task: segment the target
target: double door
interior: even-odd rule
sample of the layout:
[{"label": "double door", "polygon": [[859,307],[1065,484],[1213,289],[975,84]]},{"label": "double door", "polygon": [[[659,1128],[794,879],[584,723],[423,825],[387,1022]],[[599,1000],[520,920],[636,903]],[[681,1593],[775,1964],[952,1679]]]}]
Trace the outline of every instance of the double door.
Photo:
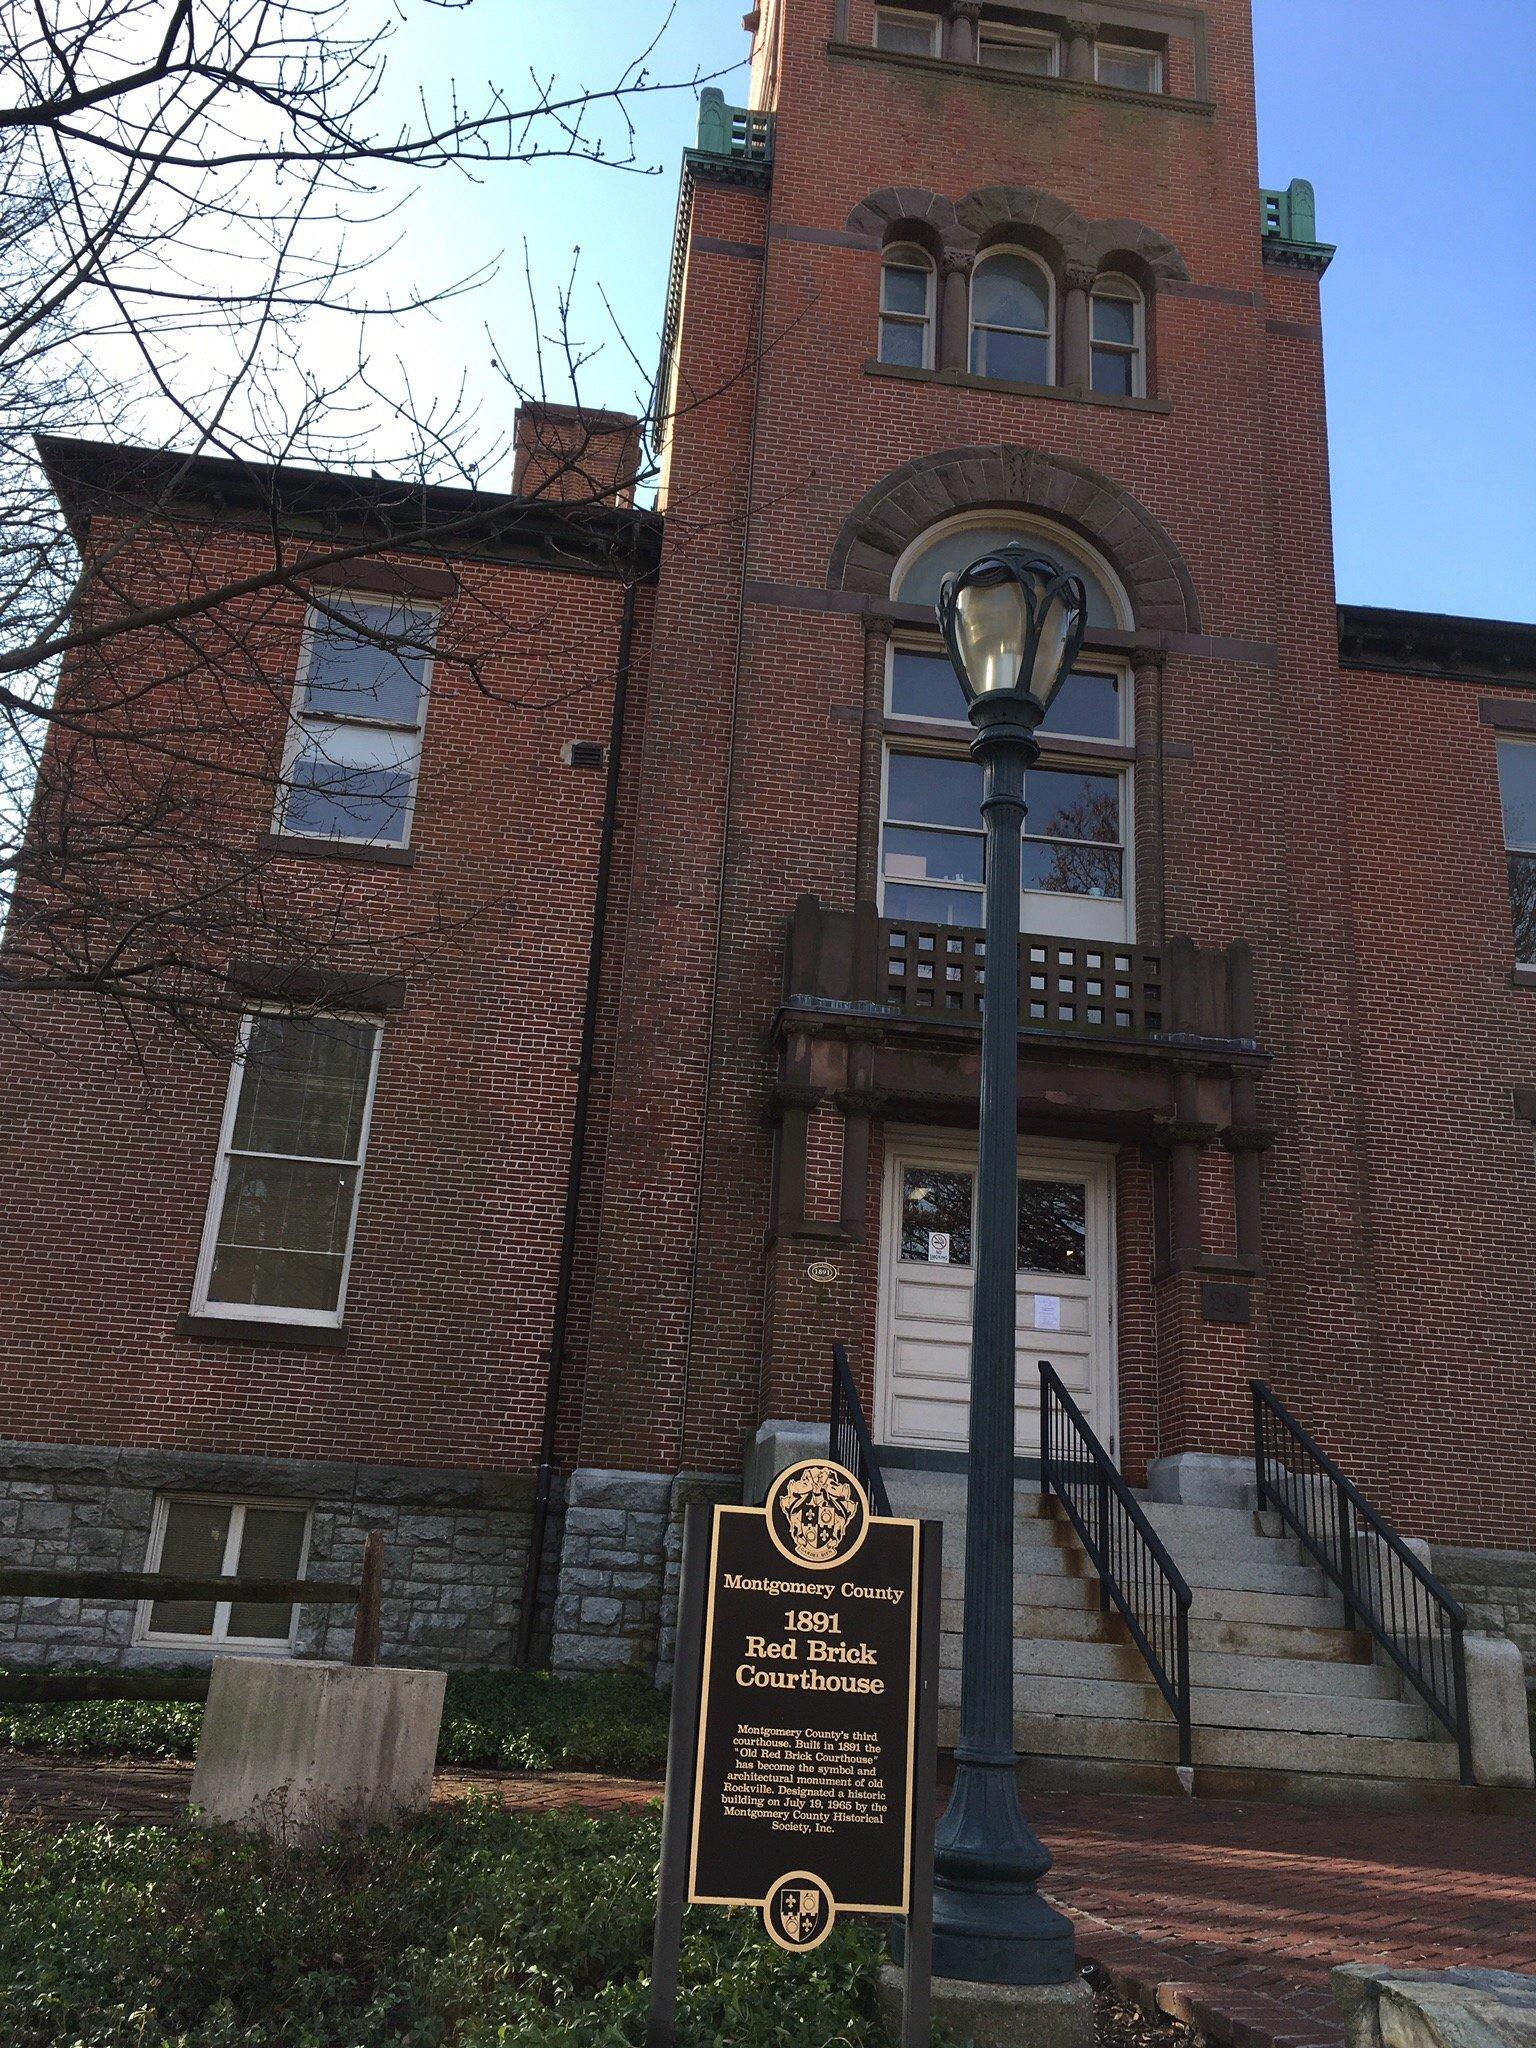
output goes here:
[{"label": "double door", "polygon": [[[888,1139],[883,1207],[880,1353],[874,1423],[878,1442],[913,1450],[965,1451],[968,1439],[973,1224],[976,1182],[976,1148],[948,1138],[892,1133]],[[1053,1364],[1113,1456],[1118,1454],[1118,1409],[1114,1349],[1114,1189],[1112,1156],[1098,1147],[1026,1145],[1020,1147],[1016,1321],[1017,1345],[1016,1446],[1022,1456],[1039,1454],[1039,1361]]]}]

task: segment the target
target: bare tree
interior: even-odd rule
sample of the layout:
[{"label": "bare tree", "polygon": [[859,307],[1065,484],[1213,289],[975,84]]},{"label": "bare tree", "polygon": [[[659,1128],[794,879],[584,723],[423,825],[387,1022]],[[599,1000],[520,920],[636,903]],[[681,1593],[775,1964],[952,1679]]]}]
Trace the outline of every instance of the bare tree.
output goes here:
[{"label": "bare tree", "polygon": [[[34,1029],[55,992],[88,993],[123,1018],[153,1014],[213,1041],[233,1000],[230,963],[255,951],[303,967],[346,950],[346,879],[318,907],[279,886],[261,828],[285,816],[330,817],[353,840],[394,835],[410,760],[408,699],[428,654],[497,695],[477,651],[498,639],[492,622],[464,618],[453,640],[407,594],[383,604],[347,596],[349,567],[394,548],[446,559],[509,520],[552,531],[547,512],[494,499],[476,487],[508,454],[506,433],[465,406],[459,389],[421,394],[375,343],[404,320],[476,291],[487,273],[446,278],[405,299],[371,291],[405,203],[427,178],[462,169],[481,176],[552,156],[640,172],[630,111],[640,97],[699,82],[658,78],[651,66],[670,9],[658,0],[641,47],[594,89],[539,76],[440,106],[401,90],[391,68],[394,9],[384,0],[35,0],[0,17],[0,795],[0,1017]],[[612,416],[594,412],[542,465],[544,495],[589,503],[570,517],[628,573],[633,524],[611,510],[641,480],[639,452],[615,466]],[[232,568],[225,522],[186,513],[207,483],[209,457],[232,465],[243,559]],[[569,286],[545,323],[561,384],[580,396],[591,353],[574,339]],[[295,701],[292,646],[306,606],[314,645],[330,650],[323,706]],[[477,910],[433,907],[393,944],[429,952]],[[322,376],[312,345],[317,323],[357,329],[345,372]],[[81,444],[152,438],[182,452],[106,459]],[[374,734],[360,749],[336,715],[348,690]],[[407,18],[446,0],[402,0]]]}]

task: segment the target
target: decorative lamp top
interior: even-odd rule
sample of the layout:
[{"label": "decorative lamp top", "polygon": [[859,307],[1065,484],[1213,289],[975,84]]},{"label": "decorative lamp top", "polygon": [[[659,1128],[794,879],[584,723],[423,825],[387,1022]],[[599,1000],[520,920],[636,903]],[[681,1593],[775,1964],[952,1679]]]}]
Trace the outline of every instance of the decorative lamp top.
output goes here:
[{"label": "decorative lamp top", "polygon": [[1076,662],[1086,633],[1088,597],[1082,578],[1017,543],[1002,547],[943,580],[937,610],[950,660],[970,702],[1008,692],[1031,701],[1042,719]]}]

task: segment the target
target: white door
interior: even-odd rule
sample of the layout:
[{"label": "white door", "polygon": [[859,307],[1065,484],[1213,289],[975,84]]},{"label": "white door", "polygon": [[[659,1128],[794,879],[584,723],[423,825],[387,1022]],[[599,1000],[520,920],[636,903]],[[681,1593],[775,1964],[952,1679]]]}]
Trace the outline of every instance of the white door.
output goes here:
[{"label": "white door", "polygon": [[[881,1277],[881,1334],[875,1422],[877,1442],[923,1450],[965,1451],[968,1439],[973,1213],[976,1157],[974,1144],[893,1133],[888,1141],[883,1206]],[[1020,1148],[1019,1269],[1017,1287],[1017,1449],[1021,1455],[1039,1456],[1039,1359],[1052,1363],[1113,1456],[1118,1452],[1118,1404],[1114,1349],[1113,1157],[1099,1147],[1029,1144]]]}]

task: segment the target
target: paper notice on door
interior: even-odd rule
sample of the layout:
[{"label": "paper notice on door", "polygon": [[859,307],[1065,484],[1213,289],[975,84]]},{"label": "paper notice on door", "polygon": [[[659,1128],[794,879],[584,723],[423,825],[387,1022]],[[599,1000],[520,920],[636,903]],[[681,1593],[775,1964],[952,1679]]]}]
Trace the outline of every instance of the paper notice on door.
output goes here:
[{"label": "paper notice on door", "polygon": [[1062,1301],[1060,1297],[1038,1294],[1034,1297],[1035,1305],[1034,1328],[1041,1331],[1060,1331],[1062,1327]]},{"label": "paper notice on door", "polygon": [[951,1233],[929,1232],[928,1237],[928,1263],[946,1265],[951,1264]]}]

